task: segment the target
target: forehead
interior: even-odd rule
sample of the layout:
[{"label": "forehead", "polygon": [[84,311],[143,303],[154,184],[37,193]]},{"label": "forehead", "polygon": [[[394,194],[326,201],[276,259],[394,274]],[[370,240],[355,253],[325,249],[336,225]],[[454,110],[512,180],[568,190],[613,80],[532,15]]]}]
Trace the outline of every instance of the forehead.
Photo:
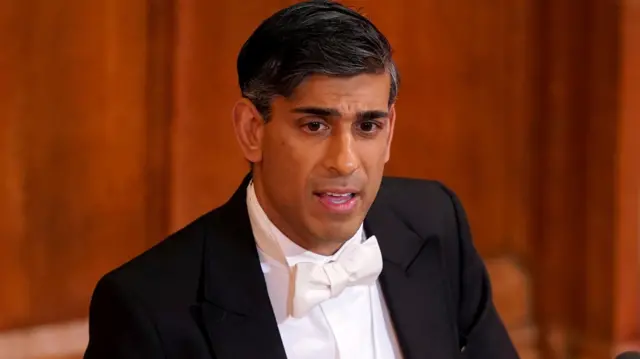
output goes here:
[{"label": "forehead", "polygon": [[289,104],[297,106],[316,106],[329,107],[343,110],[348,112],[358,110],[367,109],[386,110],[388,107],[389,96],[391,81],[390,76],[386,73],[379,74],[363,74],[351,77],[332,77],[320,75],[312,75],[305,79],[294,91],[292,95],[286,100]]}]

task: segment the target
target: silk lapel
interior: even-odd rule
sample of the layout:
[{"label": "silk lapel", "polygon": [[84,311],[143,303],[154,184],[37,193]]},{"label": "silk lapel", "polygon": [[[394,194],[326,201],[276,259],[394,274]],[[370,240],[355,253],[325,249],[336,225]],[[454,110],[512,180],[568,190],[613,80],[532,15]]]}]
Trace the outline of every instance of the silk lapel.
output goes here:
[{"label": "silk lapel", "polygon": [[368,235],[375,235],[379,242],[384,262],[384,266],[379,280],[394,326],[405,359],[445,359],[456,358],[459,354],[455,341],[456,337],[453,312],[454,305],[450,299],[447,279],[443,270],[440,237],[430,233],[419,234],[415,232],[405,218],[401,218],[393,208],[393,199],[387,195],[383,185],[365,220],[365,229]]},{"label": "silk lapel", "polygon": [[198,308],[200,317],[216,359],[249,358],[262,358],[287,359],[268,295],[254,240],[246,206],[246,187],[251,177],[247,176],[240,187],[226,205],[212,213],[205,240],[202,289],[203,299]]}]

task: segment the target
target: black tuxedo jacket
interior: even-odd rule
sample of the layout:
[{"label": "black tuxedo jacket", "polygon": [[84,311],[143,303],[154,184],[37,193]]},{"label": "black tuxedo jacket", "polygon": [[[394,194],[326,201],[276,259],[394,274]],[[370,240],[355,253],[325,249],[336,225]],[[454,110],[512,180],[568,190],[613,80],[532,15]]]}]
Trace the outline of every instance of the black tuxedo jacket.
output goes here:
[{"label": "black tuxedo jacket", "polygon": [[[208,213],[133,260],[104,276],[97,284],[90,306],[90,339],[84,359],[156,358],[177,359],[282,359],[286,357],[268,295],[245,203],[247,178],[230,200],[223,206]],[[489,280],[485,267],[473,244],[464,211],[453,193],[437,182],[396,178],[384,178],[378,195],[364,222],[366,234],[377,236],[385,265],[379,279],[404,357],[408,359],[513,359],[519,358],[492,303]]]}]

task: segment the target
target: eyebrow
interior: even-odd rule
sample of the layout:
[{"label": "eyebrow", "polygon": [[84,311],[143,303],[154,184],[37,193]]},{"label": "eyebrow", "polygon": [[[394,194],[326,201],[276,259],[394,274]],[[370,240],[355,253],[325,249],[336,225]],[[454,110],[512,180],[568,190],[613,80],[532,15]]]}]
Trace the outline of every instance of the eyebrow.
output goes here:
[{"label": "eyebrow", "polygon": [[[296,113],[311,115],[321,117],[340,117],[343,115],[337,110],[332,108],[316,107],[298,107],[291,110]],[[386,118],[390,115],[387,111],[373,110],[369,110],[367,111],[361,111],[356,113],[356,117],[361,121],[368,121],[382,118]]]}]

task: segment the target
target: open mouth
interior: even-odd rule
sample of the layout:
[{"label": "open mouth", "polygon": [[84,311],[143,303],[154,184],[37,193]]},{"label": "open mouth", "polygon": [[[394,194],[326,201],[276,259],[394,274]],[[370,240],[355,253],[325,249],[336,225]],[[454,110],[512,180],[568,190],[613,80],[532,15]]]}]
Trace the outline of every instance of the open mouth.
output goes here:
[{"label": "open mouth", "polygon": [[318,193],[314,194],[319,197],[323,200],[337,205],[345,204],[347,203],[356,196],[356,193],[343,193],[323,192]]},{"label": "open mouth", "polygon": [[336,213],[345,214],[350,213],[355,209],[358,202],[358,198],[359,196],[357,192],[345,191],[335,192],[337,191],[324,191],[320,192],[315,192],[314,194],[325,209],[332,213]]}]

